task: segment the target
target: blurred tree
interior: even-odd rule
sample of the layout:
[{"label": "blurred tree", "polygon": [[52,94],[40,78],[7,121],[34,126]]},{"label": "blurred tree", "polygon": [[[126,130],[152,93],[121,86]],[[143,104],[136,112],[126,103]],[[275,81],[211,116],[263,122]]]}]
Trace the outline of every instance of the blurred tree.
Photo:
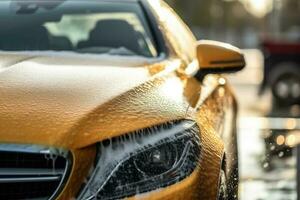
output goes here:
[{"label": "blurred tree", "polygon": [[300,1],[298,0],[274,0],[274,4],[272,12],[266,16],[267,26],[268,27],[266,32],[268,33],[268,37],[279,39],[298,40],[300,39]]},{"label": "blurred tree", "polygon": [[300,29],[300,1],[298,0],[287,0],[283,1],[282,9],[282,13],[281,24],[282,31],[286,31],[293,27],[298,26]]},{"label": "blurred tree", "polygon": [[188,25],[198,25],[203,26],[208,28],[211,23],[211,16],[210,9],[212,5],[213,0],[208,0],[210,1],[204,0],[187,0],[190,2],[186,2],[185,0],[166,0],[177,12],[183,19]]},{"label": "blurred tree", "polygon": [[243,33],[250,29],[256,30],[262,26],[262,20],[255,17],[248,12],[240,1],[236,0],[192,0],[166,0],[177,12],[184,20],[194,31],[197,36],[203,38],[208,38],[237,43],[240,45],[244,43],[242,41]]},{"label": "blurred tree", "polygon": [[231,42],[241,45],[254,47],[256,45],[250,45],[253,43],[259,44],[261,34],[268,38],[268,35],[272,35],[276,37],[282,37],[282,32],[287,32],[290,38],[300,38],[300,0],[273,0],[273,11],[265,16],[260,18],[254,15],[249,13],[245,7],[248,1],[244,0],[164,0],[172,6],[183,19],[194,31],[199,38],[208,38]]},{"label": "blurred tree", "polygon": [[189,25],[195,26],[207,27],[211,27],[211,25],[215,23],[215,20],[219,20],[219,23],[227,26],[234,27],[238,27],[247,26],[250,22],[250,25],[254,25],[257,23],[257,19],[248,13],[245,9],[241,2],[236,0],[229,1],[217,0],[188,0],[188,2],[184,0],[166,0],[178,13]]}]

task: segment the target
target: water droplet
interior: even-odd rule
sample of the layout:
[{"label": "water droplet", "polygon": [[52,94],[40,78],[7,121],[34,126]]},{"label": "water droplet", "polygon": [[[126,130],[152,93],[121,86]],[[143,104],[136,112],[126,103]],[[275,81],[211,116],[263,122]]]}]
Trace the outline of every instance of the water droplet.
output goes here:
[{"label": "water droplet", "polygon": [[284,152],[281,152],[277,155],[281,158],[284,156]]},{"label": "water droplet", "polygon": [[267,163],[264,163],[263,168],[268,168],[269,167],[269,163],[265,162]]},{"label": "water droplet", "polygon": [[270,148],[271,151],[275,150],[276,146],[275,148],[275,145],[272,145]]}]

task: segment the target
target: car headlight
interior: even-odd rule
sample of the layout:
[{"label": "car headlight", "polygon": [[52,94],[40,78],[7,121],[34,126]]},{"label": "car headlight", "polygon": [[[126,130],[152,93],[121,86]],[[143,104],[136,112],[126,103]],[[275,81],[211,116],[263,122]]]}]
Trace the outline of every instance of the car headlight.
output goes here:
[{"label": "car headlight", "polygon": [[174,184],[182,180],[191,174],[195,169],[199,163],[200,151],[200,146],[199,129],[195,122],[191,121],[177,121],[145,129],[110,140],[105,141],[99,144],[98,153],[98,157],[94,170],[78,199],[119,199],[154,190]]}]

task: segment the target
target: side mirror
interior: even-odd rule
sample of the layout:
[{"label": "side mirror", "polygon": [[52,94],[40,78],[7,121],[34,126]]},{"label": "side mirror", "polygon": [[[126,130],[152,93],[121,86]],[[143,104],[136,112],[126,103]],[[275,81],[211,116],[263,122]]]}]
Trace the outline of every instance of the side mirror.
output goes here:
[{"label": "side mirror", "polygon": [[198,72],[197,76],[201,76],[203,77],[208,74],[212,74],[233,73],[241,70],[245,67],[246,63],[243,55],[239,49],[229,44],[213,41],[206,40],[202,40],[197,43],[197,55],[200,68],[199,72]]}]

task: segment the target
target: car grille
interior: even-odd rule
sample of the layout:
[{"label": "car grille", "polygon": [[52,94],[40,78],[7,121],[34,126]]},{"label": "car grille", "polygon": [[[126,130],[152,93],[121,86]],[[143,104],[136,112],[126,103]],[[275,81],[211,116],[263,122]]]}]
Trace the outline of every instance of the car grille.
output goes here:
[{"label": "car grille", "polygon": [[71,156],[67,151],[51,148],[51,149],[38,146],[16,145],[0,144],[0,199],[10,200],[29,199],[53,199],[61,192],[68,177],[71,166]]}]

